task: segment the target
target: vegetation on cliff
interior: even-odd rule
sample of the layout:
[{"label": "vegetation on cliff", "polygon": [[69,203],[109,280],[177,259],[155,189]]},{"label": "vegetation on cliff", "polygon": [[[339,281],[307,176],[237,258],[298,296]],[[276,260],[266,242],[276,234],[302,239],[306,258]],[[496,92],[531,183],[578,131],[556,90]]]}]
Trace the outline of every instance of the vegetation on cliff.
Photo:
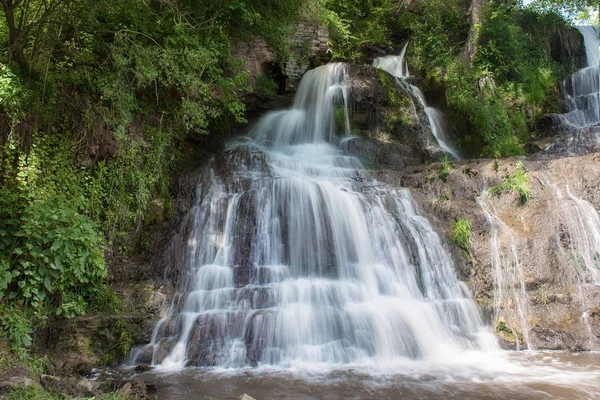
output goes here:
[{"label": "vegetation on cliff", "polygon": [[[455,130],[455,139],[465,154],[475,157],[501,157],[525,154],[524,145],[530,138],[539,117],[545,114],[558,111],[558,80],[582,67],[584,53],[581,47],[581,37],[560,12],[566,8],[573,13],[585,9],[586,4],[579,2],[536,2],[525,8],[521,2],[496,0],[467,2],[460,0],[429,0],[421,2],[397,2],[391,1],[369,2],[353,1],[341,3],[334,1],[325,2],[345,23],[346,30],[333,29],[334,59],[354,61],[367,61],[374,47],[400,49],[403,43],[409,42],[408,61],[412,74],[428,88],[430,100],[437,106],[445,110]],[[469,23],[476,18],[475,26]]]},{"label": "vegetation on cliff", "polygon": [[72,317],[100,308],[93,301],[108,298],[106,257],[114,248],[131,251],[122,239],[142,224],[150,203],[170,204],[171,175],[183,164],[185,138],[199,139],[210,132],[213,140],[227,133],[232,122],[244,122],[244,106],[238,95],[247,88],[247,74],[231,53],[232,45],[253,35],[263,37],[282,61],[287,57],[287,38],[303,9],[301,0],[170,1],[166,0],[107,1],[57,0],[1,0],[3,11],[0,20],[0,313],[5,316],[0,322],[0,337],[12,338],[15,351],[31,345],[31,330],[52,318]]}]

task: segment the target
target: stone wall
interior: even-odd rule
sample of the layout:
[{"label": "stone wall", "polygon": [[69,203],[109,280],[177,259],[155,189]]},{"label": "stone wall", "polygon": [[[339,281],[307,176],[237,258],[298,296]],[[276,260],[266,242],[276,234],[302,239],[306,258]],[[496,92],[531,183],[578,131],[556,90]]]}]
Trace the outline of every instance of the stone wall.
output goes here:
[{"label": "stone wall", "polygon": [[274,70],[278,72],[283,72],[286,91],[295,91],[304,73],[312,67],[311,60],[325,55],[328,50],[329,33],[327,27],[316,21],[301,21],[297,26],[296,31],[290,40],[291,44],[291,57],[285,64],[285,71],[280,71],[276,63],[276,57],[274,53],[263,39],[253,39],[248,42],[238,44],[232,51],[233,56],[246,62],[246,69],[249,73],[251,78],[251,86],[255,89],[255,79],[262,75],[269,74],[273,75]]},{"label": "stone wall", "polygon": [[294,91],[297,87],[303,74],[311,68],[310,59],[326,53],[328,49],[329,33],[327,27],[319,24],[319,22],[300,22],[292,39],[292,56],[286,64],[286,71],[287,75],[286,86],[286,90]]}]

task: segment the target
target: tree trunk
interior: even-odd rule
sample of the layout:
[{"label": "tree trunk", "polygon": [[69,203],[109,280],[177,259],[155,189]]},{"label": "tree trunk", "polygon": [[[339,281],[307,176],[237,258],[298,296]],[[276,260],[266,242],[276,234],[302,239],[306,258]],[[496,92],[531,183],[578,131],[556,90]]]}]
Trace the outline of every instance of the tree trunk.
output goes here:
[{"label": "tree trunk", "polygon": [[465,44],[461,53],[461,57],[470,65],[472,64],[476,51],[478,37],[478,29],[481,22],[481,16],[484,5],[490,0],[471,0],[471,5],[469,11],[471,18],[471,24],[469,33]]},{"label": "tree trunk", "polygon": [[16,62],[21,68],[28,69],[28,63],[23,52],[23,38],[20,31],[16,28],[14,17],[14,12],[15,6],[12,0],[1,0],[5,15],[5,17],[9,31],[8,58],[9,63]]}]

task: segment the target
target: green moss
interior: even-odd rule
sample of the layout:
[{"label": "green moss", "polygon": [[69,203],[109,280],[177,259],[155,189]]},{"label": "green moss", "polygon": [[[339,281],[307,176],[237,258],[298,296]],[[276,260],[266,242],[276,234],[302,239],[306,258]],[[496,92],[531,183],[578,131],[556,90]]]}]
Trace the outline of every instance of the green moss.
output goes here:
[{"label": "green moss", "polygon": [[113,363],[114,359],[111,353],[104,353],[100,362],[101,365],[106,366],[111,366]]},{"label": "green moss", "polygon": [[496,331],[499,336],[506,340],[514,342],[517,340],[517,336],[507,325],[504,321],[500,320],[497,323],[496,327]]},{"label": "green moss", "polygon": [[89,311],[92,313],[117,313],[122,311],[122,303],[117,294],[108,284],[105,283],[95,288],[95,294],[93,295],[89,305]]},{"label": "green moss", "polygon": [[113,332],[115,340],[115,351],[116,355],[119,360],[124,360],[127,356],[134,342],[133,336],[126,323],[123,318],[117,320],[113,327]]}]

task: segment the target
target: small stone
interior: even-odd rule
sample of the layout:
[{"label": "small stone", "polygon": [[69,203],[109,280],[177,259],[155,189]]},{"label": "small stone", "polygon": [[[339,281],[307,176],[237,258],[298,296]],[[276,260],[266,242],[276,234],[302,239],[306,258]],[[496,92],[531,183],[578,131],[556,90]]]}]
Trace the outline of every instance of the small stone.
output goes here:
[{"label": "small stone", "polygon": [[128,382],[124,384],[118,392],[119,396],[126,397],[127,397],[130,395],[132,388],[132,387],[131,383]]},{"label": "small stone", "polygon": [[148,364],[140,364],[135,367],[135,372],[145,372],[149,371],[153,369],[153,366],[152,366]]},{"label": "small stone", "polygon": [[247,394],[244,394],[242,395],[237,399],[240,400],[257,400]]}]

